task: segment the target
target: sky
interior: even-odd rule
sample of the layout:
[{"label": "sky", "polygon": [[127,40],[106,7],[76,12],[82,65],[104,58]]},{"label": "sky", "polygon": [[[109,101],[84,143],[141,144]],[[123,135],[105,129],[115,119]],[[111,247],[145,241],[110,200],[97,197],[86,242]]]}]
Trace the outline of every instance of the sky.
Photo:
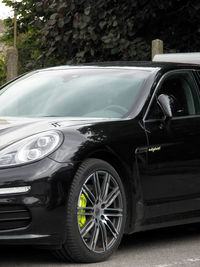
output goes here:
[{"label": "sky", "polygon": [[4,19],[8,17],[8,16],[12,16],[13,14],[12,9],[10,7],[4,6],[6,5],[2,3],[2,0],[0,0],[0,19]]}]

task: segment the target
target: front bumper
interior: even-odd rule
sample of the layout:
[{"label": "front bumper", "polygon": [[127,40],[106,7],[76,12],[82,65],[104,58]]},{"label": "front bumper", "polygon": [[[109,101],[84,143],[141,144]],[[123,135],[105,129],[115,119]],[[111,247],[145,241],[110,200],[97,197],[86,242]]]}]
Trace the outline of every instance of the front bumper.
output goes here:
[{"label": "front bumper", "polygon": [[35,163],[14,168],[0,169],[0,189],[4,188],[23,187],[29,186],[31,190],[23,193],[0,194],[0,244],[25,244],[38,245],[59,246],[65,241],[65,205],[67,197],[67,191],[72,178],[74,174],[74,166],[72,163],[60,164],[49,158],[44,159]]}]

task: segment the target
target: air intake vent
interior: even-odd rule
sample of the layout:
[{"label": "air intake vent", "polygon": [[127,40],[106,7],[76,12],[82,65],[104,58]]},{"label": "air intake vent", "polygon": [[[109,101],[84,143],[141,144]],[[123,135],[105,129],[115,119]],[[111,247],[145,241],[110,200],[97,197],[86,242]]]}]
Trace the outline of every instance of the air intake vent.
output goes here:
[{"label": "air intake vent", "polygon": [[29,211],[24,206],[18,205],[2,205],[4,206],[0,206],[0,231],[4,230],[8,230],[25,227],[29,224],[31,220],[31,216]]}]

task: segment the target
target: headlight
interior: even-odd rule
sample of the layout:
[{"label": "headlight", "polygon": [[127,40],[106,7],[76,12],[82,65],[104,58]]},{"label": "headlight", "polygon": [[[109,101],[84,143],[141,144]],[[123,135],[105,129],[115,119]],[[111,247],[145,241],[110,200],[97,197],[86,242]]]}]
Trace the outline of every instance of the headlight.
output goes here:
[{"label": "headlight", "polygon": [[62,142],[64,136],[60,133],[62,132],[54,131],[47,131],[41,133],[30,136],[14,143],[5,148],[0,151],[0,167],[6,167],[18,165],[33,162],[41,159],[47,156],[57,149]]}]

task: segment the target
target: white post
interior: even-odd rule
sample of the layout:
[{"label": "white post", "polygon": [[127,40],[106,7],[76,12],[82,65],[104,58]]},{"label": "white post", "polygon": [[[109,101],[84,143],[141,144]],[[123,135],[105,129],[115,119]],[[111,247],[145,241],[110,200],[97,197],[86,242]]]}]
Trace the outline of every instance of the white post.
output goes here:
[{"label": "white post", "polygon": [[159,39],[156,39],[152,41],[152,61],[154,57],[156,54],[163,54],[163,41]]}]

